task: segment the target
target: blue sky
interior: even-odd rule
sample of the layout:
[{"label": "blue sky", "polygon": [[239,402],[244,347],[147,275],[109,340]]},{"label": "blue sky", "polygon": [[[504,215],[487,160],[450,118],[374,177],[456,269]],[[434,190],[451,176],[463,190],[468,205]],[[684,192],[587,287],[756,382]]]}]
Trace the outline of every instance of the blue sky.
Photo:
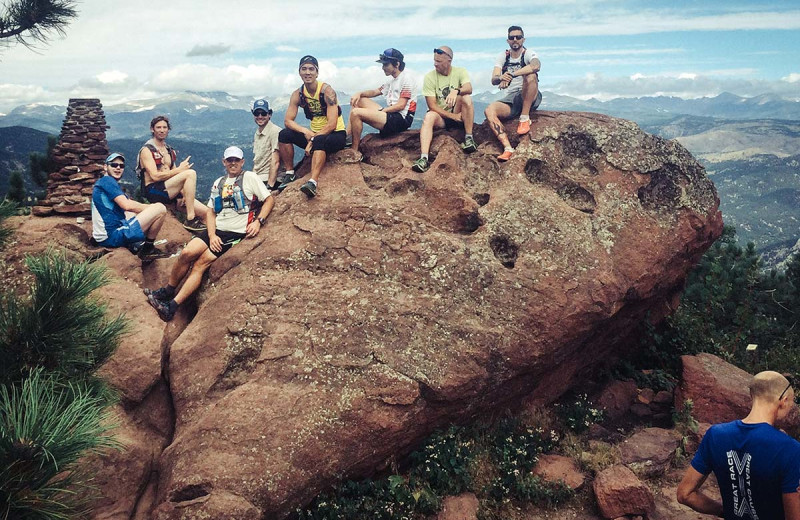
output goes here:
[{"label": "blue sky", "polygon": [[747,97],[769,92],[800,101],[800,2],[709,1],[569,0],[525,0],[516,8],[481,0],[406,0],[401,8],[385,9],[384,4],[348,0],[337,2],[315,0],[293,3],[258,0],[230,2],[174,0],[168,3],[145,0],[134,5],[96,0],[83,0],[78,4],[79,16],[67,29],[67,34],[34,52],[19,45],[0,51],[0,113],[20,104],[38,102],[64,105],[70,96],[97,96],[107,105],[124,101],[153,98],[182,90],[222,90],[239,95],[284,97],[299,83],[295,67],[300,56],[310,52],[321,60],[321,77],[345,93],[377,85],[384,77],[374,60],[382,49],[395,46],[406,54],[409,72],[419,77],[432,68],[432,47],[446,43],[455,50],[454,64],[468,68],[476,91],[490,90],[489,77],[495,57],[506,47],[505,37],[507,25],[518,24],[526,30],[526,46],[538,53],[542,62],[541,89],[575,97],[608,99],[621,96],[672,95],[683,97],[713,96],[726,90]]}]

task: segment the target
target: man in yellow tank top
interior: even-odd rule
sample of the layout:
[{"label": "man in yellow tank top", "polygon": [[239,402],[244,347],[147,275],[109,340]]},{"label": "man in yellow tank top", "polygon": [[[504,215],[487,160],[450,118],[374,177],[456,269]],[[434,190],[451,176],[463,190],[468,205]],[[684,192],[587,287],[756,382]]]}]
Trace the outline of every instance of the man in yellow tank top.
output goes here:
[{"label": "man in yellow tank top", "polygon": [[[319,69],[318,62],[315,57],[308,55],[301,58],[299,65],[299,74],[303,82],[302,86],[293,92],[285,115],[284,128],[278,135],[280,158],[287,170],[284,176],[282,188],[295,179],[293,165],[294,145],[304,149],[306,154],[311,156],[311,179],[301,186],[300,190],[310,198],[316,196],[318,180],[324,166],[328,153],[334,153],[344,148],[346,137],[345,127],[335,90],[329,85],[317,80]],[[306,118],[310,120],[310,128],[303,127],[295,121],[299,108],[303,108]]]}]

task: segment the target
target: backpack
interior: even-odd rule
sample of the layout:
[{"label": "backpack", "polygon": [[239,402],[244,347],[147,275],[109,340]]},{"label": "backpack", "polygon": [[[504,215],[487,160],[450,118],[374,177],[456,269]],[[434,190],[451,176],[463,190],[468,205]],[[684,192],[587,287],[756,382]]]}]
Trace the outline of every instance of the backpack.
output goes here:
[{"label": "backpack", "polygon": [[[505,53],[505,61],[502,67],[501,74],[504,74],[507,70],[510,64],[511,54],[510,49],[506,49]],[[526,49],[524,46],[522,52],[520,56],[520,68],[525,66],[525,55]]]},{"label": "backpack", "polygon": [[[163,157],[156,147],[148,142],[144,144],[143,148],[147,148],[152,154],[158,170],[159,170],[163,162]],[[166,145],[167,152],[170,156],[172,164],[174,168],[177,158],[177,153],[170,145]],[[136,170],[138,178],[144,183],[145,172],[145,168],[139,163]]]},{"label": "backpack", "polygon": [[[299,105],[303,109],[305,116],[309,121],[313,119],[314,116],[309,105],[308,100],[304,93],[304,85],[302,84],[298,90],[300,98]],[[321,115],[327,115],[327,103],[323,94],[324,91],[327,84],[323,82],[320,85],[320,91],[319,100],[323,114]],[[338,110],[338,116],[342,115],[341,106],[337,106]]]}]

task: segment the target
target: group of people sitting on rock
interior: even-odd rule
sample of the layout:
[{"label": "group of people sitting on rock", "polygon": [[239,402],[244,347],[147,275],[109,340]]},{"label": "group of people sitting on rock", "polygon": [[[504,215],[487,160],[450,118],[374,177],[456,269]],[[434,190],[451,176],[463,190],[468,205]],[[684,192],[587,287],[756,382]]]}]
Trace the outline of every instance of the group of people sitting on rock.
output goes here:
[{"label": "group of people sitting on rock", "polygon": [[[170,322],[179,306],[199,287],[203,274],[214,260],[244,238],[257,235],[274,204],[272,193],[281,191],[296,179],[294,167],[294,146],[303,149],[311,161],[310,178],[299,188],[309,199],[316,196],[320,177],[328,155],[346,148],[349,139],[357,161],[362,159],[359,147],[364,123],[376,128],[383,138],[397,134],[411,127],[416,110],[415,82],[405,73],[404,55],[396,48],[388,48],[377,59],[388,79],[379,87],[358,92],[352,96],[349,122],[345,125],[335,89],[331,85],[318,80],[319,64],[315,56],[307,55],[300,59],[298,71],[303,84],[292,93],[282,129],[271,121],[272,111],[266,98],[255,100],[251,111],[257,126],[253,144],[253,171],[244,170],[244,155],[240,147],[230,146],[224,152],[222,162],[227,174],[214,182],[207,205],[196,200],[197,175],[189,156],[178,162],[176,151],[165,142],[171,128],[168,117],[161,115],[153,118],[150,125],[152,136],[139,151],[136,169],[141,181],[141,195],[151,203],[143,204],[128,198],[119,185],[126,159],[119,152],[110,154],[104,164],[104,176],[95,183],[92,196],[93,237],[101,246],[114,247],[134,245],[143,260],[160,255],[153,242],[163,223],[167,207],[182,204],[186,212],[186,229],[199,234],[188,243],[173,267],[167,285],[156,290],[145,290],[148,300],[163,320]],[[453,50],[446,45],[433,49],[434,70],[425,76],[422,92],[428,107],[420,132],[421,156],[411,165],[414,171],[422,173],[430,168],[429,151],[435,129],[462,129],[466,132],[462,149],[468,154],[477,150],[473,136],[474,112],[471,81],[465,68],[452,66]],[[523,28],[511,25],[508,30],[508,49],[497,58],[492,75],[492,84],[507,92],[504,97],[488,106],[485,113],[492,130],[504,148],[497,160],[508,161],[514,152],[501,121],[519,117],[518,135],[524,135],[530,131],[530,111],[537,108],[541,100],[538,85],[539,62],[536,53],[525,48]],[[300,108],[311,124],[307,127],[295,122]],[[380,96],[384,97],[385,107],[371,99]],[[278,172],[282,162],[286,170],[279,179]]]}]

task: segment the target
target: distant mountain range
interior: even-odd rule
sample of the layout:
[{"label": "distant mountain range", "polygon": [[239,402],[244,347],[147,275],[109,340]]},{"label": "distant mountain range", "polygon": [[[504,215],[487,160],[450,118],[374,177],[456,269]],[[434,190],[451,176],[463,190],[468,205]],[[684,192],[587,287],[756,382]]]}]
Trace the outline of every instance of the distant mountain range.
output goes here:
[{"label": "distant mountain range", "polygon": [[[604,102],[593,99],[585,100],[544,92],[541,109],[598,112],[635,121],[645,130],[669,139],[677,139],[705,165],[720,194],[722,211],[727,223],[736,225],[741,241],[754,241],[771,265],[779,263],[800,237],[800,102],[768,95],[746,98],[727,93],[715,97],[688,100],[672,97],[620,98]],[[250,158],[254,125],[249,109],[254,97],[230,95],[224,92],[196,92],[188,91],[152,99],[135,101],[104,107],[109,130],[107,135],[111,149],[122,151],[129,159],[128,182],[135,183],[134,169],[136,152],[149,135],[149,121],[156,114],[169,114],[172,125],[169,142],[184,156],[191,155],[200,176],[198,188],[202,193],[222,171],[218,158],[226,146],[238,144]],[[30,151],[45,151],[47,133],[58,135],[67,106],[33,104],[18,107],[0,118],[0,197],[6,192],[9,172],[15,169],[26,170]],[[498,96],[485,91],[474,96],[476,120],[481,121],[484,108]],[[274,121],[281,126],[289,99],[285,97],[270,99]],[[345,120],[349,113],[349,94],[338,92]],[[421,100],[413,128],[419,128],[425,112],[425,102]],[[26,180],[30,192],[33,184]]]}]

